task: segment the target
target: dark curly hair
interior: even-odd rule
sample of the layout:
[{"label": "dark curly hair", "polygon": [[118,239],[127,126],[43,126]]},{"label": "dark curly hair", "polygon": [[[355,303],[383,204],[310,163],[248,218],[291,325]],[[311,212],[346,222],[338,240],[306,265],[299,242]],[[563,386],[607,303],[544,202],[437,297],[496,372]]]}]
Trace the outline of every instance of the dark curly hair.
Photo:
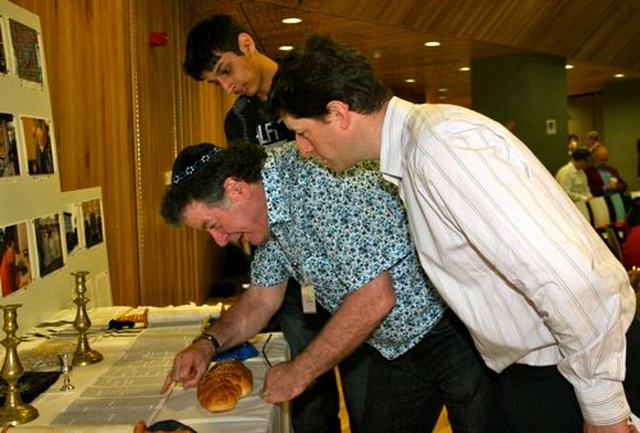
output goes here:
[{"label": "dark curly hair", "polygon": [[203,81],[202,75],[204,71],[212,71],[223,52],[233,52],[239,55],[243,55],[238,46],[237,35],[243,32],[249,33],[228,15],[215,15],[197,24],[189,33],[187,38],[185,59],[183,63],[184,71],[190,76],[198,81]]},{"label": "dark curly hair", "polygon": [[[174,225],[181,225],[184,219],[183,214],[186,207],[194,201],[212,205],[220,204],[225,198],[224,182],[228,178],[232,178],[250,183],[260,181],[262,169],[267,156],[263,147],[249,144],[238,144],[232,148],[224,149],[209,143],[202,143],[197,145],[187,147],[181,151],[174,162],[173,171],[173,177],[174,181],[165,193],[161,207],[161,214],[167,223]],[[215,155],[209,159],[204,165],[193,170],[192,162],[197,160],[200,156],[210,154],[213,149]]]},{"label": "dark curly hair", "polygon": [[366,57],[355,49],[328,36],[319,34],[309,37],[303,49],[291,51],[284,57],[273,79],[269,99],[269,109],[274,116],[291,115],[297,118],[321,118],[328,114],[327,105],[330,101],[337,100],[348,104],[350,110],[363,114],[369,114],[379,110],[392,95],[390,90],[376,77],[372,67]]}]

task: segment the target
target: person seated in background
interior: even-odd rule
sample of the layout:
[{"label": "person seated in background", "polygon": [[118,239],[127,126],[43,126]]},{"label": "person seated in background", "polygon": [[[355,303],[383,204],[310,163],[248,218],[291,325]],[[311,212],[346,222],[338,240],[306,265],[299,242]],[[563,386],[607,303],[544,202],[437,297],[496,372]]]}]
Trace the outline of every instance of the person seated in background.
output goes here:
[{"label": "person seated in background", "polygon": [[556,174],[556,179],[573,202],[583,201],[587,201],[593,197],[589,187],[587,177],[584,170],[588,164],[590,153],[586,148],[578,148],[571,155],[571,159],[567,164],[560,168]]},{"label": "person seated in background", "polygon": [[580,147],[578,135],[576,134],[570,134],[568,137],[568,142],[567,144],[568,154],[570,158],[574,152]]},{"label": "person seated in background", "polygon": [[603,143],[594,148],[591,154],[591,163],[584,169],[592,196],[599,196],[608,195],[616,193],[624,193],[627,188],[627,184],[618,171],[618,170],[608,164],[609,152],[607,148]]},{"label": "person seated in background", "polygon": [[484,424],[495,419],[488,371],[479,357],[465,328],[443,303],[421,267],[409,234],[406,214],[395,189],[389,187],[375,167],[359,167],[346,176],[335,176],[315,160],[300,157],[293,142],[268,147],[238,145],[225,149],[206,143],[185,148],[174,161],[172,183],[163,200],[161,213],[168,224],[184,224],[207,232],[219,246],[242,239],[257,247],[251,269],[251,285],[225,314],[184,350],[177,354],[163,388],[164,393],[173,382],[182,382],[185,387],[195,386],[208,368],[213,355],[254,337],[281,305],[289,276],[302,282],[305,306],[317,299],[331,314],[329,321],[303,351],[289,361],[272,366],[266,372],[261,396],[268,404],[286,402],[313,385],[316,378],[359,349],[370,359],[362,433],[419,433],[433,430],[444,402],[454,432],[498,433]]}]

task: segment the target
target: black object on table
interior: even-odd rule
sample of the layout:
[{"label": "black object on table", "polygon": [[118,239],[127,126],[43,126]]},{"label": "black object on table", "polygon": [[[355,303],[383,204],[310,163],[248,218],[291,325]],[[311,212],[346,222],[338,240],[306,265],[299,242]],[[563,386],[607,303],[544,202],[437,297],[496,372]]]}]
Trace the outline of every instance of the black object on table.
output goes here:
[{"label": "black object on table", "polygon": [[[46,391],[50,386],[56,382],[61,373],[57,370],[52,372],[25,372],[18,380],[18,387],[23,403],[29,403],[31,402],[42,393]],[[0,405],[4,405],[5,396],[8,386],[6,380],[0,377]]]}]

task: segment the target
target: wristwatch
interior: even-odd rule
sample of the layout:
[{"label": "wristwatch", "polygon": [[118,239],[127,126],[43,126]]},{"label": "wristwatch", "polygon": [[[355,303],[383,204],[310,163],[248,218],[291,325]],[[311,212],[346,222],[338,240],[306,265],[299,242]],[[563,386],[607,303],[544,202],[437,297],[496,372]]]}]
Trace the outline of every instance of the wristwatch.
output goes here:
[{"label": "wristwatch", "polygon": [[205,332],[203,332],[195,338],[192,342],[192,344],[197,343],[195,342],[205,339],[203,340],[208,340],[211,344],[214,350],[214,353],[216,353],[220,346],[220,344],[216,338],[212,335]]}]

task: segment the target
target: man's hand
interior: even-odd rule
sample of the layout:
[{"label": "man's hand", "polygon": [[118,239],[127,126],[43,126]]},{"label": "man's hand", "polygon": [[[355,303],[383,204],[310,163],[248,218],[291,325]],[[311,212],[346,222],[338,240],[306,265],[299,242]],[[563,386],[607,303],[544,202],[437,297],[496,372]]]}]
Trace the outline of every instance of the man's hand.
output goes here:
[{"label": "man's hand", "polygon": [[584,433],[638,433],[638,430],[631,424],[626,420],[617,423],[612,425],[604,426],[595,426],[585,423],[584,428]]},{"label": "man's hand", "polygon": [[291,400],[303,392],[309,386],[310,381],[297,372],[294,366],[294,361],[288,361],[277,364],[266,371],[264,384],[260,394],[262,399],[268,403],[274,404]]},{"label": "man's hand", "polygon": [[172,367],[166,379],[160,392],[165,393],[174,382],[181,382],[184,388],[188,388],[196,386],[209,367],[213,354],[213,349],[210,343],[205,340],[199,340],[177,354],[174,358]]}]

